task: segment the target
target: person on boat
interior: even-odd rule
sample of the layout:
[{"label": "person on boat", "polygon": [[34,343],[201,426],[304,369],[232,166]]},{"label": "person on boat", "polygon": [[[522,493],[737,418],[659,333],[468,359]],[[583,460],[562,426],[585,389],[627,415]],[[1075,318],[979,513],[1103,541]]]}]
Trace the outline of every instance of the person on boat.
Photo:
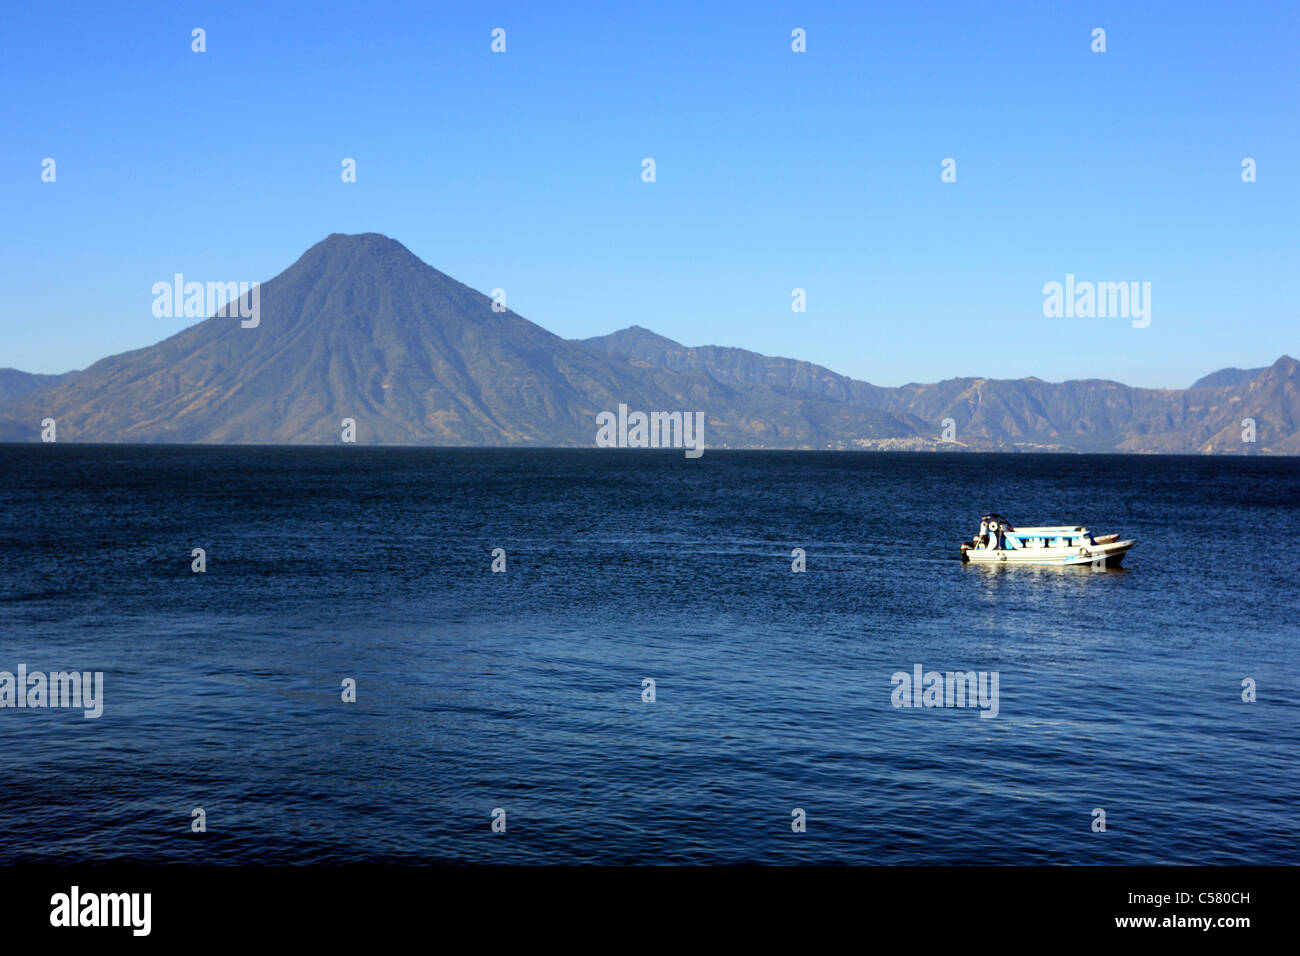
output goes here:
[{"label": "person on boat", "polygon": [[984,548],[988,546],[989,537],[988,532],[989,530],[987,518],[982,518],[977,541],[978,547]]}]

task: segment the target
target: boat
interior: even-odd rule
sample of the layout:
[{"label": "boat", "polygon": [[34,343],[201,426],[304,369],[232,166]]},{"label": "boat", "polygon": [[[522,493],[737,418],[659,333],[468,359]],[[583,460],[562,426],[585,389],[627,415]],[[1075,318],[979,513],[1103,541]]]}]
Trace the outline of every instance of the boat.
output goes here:
[{"label": "boat", "polygon": [[1136,540],[1120,540],[1120,534],[1093,535],[1085,525],[1061,525],[1014,527],[1003,515],[992,513],[981,516],[981,531],[972,540],[961,544],[961,559],[963,563],[1010,565],[1040,565],[1057,566],[1090,565],[1097,569],[1118,567]]}]

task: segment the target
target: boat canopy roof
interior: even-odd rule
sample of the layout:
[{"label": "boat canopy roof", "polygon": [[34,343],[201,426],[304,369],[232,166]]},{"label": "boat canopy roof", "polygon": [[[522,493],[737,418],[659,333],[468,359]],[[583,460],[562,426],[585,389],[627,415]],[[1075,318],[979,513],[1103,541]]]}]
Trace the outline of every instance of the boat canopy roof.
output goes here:
[{"label": "boat canopy roof", "polygon": [[1087,529],[1082,527],[1063,527],[1047,527],[1025,528],[1007,532],[1006,537],[1021,540],[1029,540],[1039,538],[1077,538],[1088,534]]},{"label": "boat canopy roof", "polygon": [[1053,534],[1076,534],[1087,531],[1086,526],[1080,525],[1054,525],[1017,528],[1007,519],[999,513],[989,513],[981,516],[981,522],[998,522],[1000,530],[1012,534],[1025,537],[1040,537]]}]

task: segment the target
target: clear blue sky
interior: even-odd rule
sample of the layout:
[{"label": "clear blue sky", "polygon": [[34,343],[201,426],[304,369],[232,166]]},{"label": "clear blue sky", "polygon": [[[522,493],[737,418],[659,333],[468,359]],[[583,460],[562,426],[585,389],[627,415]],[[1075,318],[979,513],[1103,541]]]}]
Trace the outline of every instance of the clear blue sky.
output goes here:
[{"label": "clear blue sky", "polygon": [[[811,360],[885,386],[964,375],[1114,378],[1132,384],[1182,386],[1219,366],[1259,366],[1300,351],[1300,105],[1300,3],[730,3],[410,3],[358,3],[11,4],[4,11],[0,111],[0,278],[5,292],[0,365],[53,373],[165,338],[187,321],[153,317],[151,285],[179,271],[196,280],[269,280],[329,232],[384,232],[442,271],[480,290],[505,287],[511,309],[565,337],[586,337],[637,323],[689,344],[724,344]],[[1044,318],[1042,286],[1070,272],[1085,280],[1152,282],[1152,325],[1141,330],[1122,319]],[[807,313],[790,312],[791,288],[807,289]],[[792,28],[807,30],[807,54],[790,52]],[[490,52],[492,28],[507,29],[507,53]],[[943,158],[957,159],[957,183],[939,181]],[[342,158],[357,159],[358,182],[341,182]],[[641,182],[641,158],[657,160],[657,183]],[[192,28],[207,30],[207,53],[191,53]],[[1258,182],[1241,182],[1242,158],[1257,160]],[[1091,52],[1093,27],[1106,29],[1107,53]],[[41,183],[43,158],[56,159],[57,182]]]}]

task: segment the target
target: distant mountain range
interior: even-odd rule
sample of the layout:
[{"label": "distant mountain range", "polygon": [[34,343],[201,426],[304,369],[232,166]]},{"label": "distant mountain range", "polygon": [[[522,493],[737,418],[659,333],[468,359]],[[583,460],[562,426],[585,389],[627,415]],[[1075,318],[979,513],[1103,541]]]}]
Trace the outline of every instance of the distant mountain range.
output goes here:
[{"label": "distant mountain range", "polygon": [[8,401],[22,396],[43,387],[53,385],[77,373],[73,372],[52,375],[48,374],[27,373],[13,368],[0,368],[0,405]]},{"label": "distant mountain range", "polygon": [[[967,378],[884,389],[810,363],[720,346],[688,347],[637,326],[587,340],[564,340],[513,313],[493,311],[493,301],[422,262],[399,243],[378,234],[332,235],[311,248],[292,266],[260,287],[260,324],[244,329],[239,319],[213,316],[154,345],[104,359],[81,371],[45,376],[0,368],[0,441],[39,441],[42,419],[54,418],[62,442],[340,443],[342,418],[354,419],[359,444],[595,446],[596,414],[625,404],[636,411],[703,411],[706,447],[1160,452],[1300,455],[1297,361],[1285,355],[1268,368],[1219,370],[1183,390],[1134,388],[1101,379],[1064,382]],[[1244,443],[1242,420],[1253,419],[1256,441]]]}]

